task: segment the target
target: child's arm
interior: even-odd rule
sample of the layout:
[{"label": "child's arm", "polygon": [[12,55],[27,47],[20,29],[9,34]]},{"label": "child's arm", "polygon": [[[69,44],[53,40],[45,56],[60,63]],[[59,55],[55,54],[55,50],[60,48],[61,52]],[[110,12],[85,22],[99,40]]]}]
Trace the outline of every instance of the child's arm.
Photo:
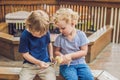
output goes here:
[{"label": "child's arm", "polygon": [[63,56],[61,52],[60,53],[60,48],[58,47],[54,47],[55,52],[54,50],[55,56]]},{"label": "child's arm", "polygon": [[[60,48],[59,47],[55,47],[55,55],[56,57],[61,56],[58,58],[62,58],[61,59],[60,63],[63,64],[69,64],[71,62],[71,58],[68,56],[67,58],[65,54],[64,56],[60,51]],[[61,63],[61,61],[62,61],[62,62]]]},{"label": "child's arm", "polygon": [[41,68],[46,68],[50,65],[46,63],[35,58],[28,53],[30,52],[25,52],[27,53],[22,53],[22,56],[28,61],[34,64],[39,66]]},{"label": "child's arm", "polygon": [[53,47],[52,43],[49,43],[48,48],[48,50],[51,62],[53,59]]},{"label": "child's arm", "polygon": [[80,51],[75,52],[70,54],[67,54],[66,57],[71,57],[72,60],[82,57],[87,55],[88,47],[88,45],[85,45],[80,47]]}]

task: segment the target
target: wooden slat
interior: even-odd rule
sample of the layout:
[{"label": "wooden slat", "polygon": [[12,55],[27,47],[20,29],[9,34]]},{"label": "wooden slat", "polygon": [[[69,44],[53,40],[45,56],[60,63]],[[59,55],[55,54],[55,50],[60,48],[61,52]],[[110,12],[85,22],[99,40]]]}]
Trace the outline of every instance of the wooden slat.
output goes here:
[{"label": "wooden slat", "polygon": [[119,9],[118,18],[117,27],[117,31],[116,35],[117,33],[116,38],[116,43],[119,43],[120,41],[120,36],[119,38],[120,34],[120,7]]},{"label": "wooden slat", "polygon": [[101,15],[100,22],[100,29],[103,25],[103,6],[101,9],[101,14],[100,17]]},{"label": "wooden slat", "polygon": [[116,28],[117,15],[117,8],[115,8],[114,21],[113,20],[114,24],[113,27],[114,25],[113,37],[113,43],[117,42],[116,41],[116,30],[117,26]]}]

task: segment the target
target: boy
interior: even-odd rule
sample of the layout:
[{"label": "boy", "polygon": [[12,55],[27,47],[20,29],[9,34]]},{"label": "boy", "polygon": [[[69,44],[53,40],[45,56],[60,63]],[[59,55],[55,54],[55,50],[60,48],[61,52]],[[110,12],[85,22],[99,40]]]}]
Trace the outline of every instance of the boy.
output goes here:
[{"label": "boy", "polygon": [[60,8],[53,17],[53,20],[55,25],[59,30],[61,33],[57,38],[54,43],[55,49],[55,54],[56,56],[60,56],[62,61],[61,64],[60,69],[60,73],[65,79],[66,80],[79,80],[77,79],[84,80],[94,80],[93,76],[92,75],[90,70],[85,61],[85,57],[87,54],[88,48],[88,44],[89,42],[84,32],[81,31],[76,29],[75,26],[77,24],[78,18],[78,13],[73,11],[72,9],[66,8]]},{"label": "boy", "polygon": [[20,38],[19,52],[21,53],[24,59],[23,66],[19,76],[20,76],[20,79],[18,80],[33,80],[36,75],[36,74],[43,80],[50,80],[52,76],[52,80],[56,80],[55,71],[52,66],[49,65],[49,64],[53,57],[53,51],[52,44],[50,42],[50,33],[48,32],[49,28],[49,18],[47,14],[46,12],[45,14],[45,12],[41,10],[36,10],[38,11],[32,11],[31,13],[26,20],[25,24],[26,28],[26,30],[24,30]]}]

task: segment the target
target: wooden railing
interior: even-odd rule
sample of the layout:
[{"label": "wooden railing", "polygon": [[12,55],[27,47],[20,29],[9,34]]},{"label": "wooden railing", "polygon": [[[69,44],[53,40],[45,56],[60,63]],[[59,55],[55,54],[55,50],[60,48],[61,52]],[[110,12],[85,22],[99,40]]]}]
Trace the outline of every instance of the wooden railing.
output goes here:
[{"label": "wooden railing", "polygon": [[40,0],[21,0],[1,0],[0,3],[0,14],[1,14],[0,18],[0,22],[5,22],[5,16],[6,14],[18,11],[31,11],[40,9],[44,10],[49,13],[50,18],[55,12],[55,11],[61,7],[65,7],[72,8],[73,10],[78,12],[80,16],[79,19],[79,24],[75,27],[81,30],[86,32],[89,31],[96,31],[101,28],[105,26],[105,25],[109,25],[114,27],[113,36],[112,42],[115,43],[120,43],[120,1],[118,0],[86,0],[87,1],[83,0]]},{"label": "wooden railing", "polygon": [[112,38],[112,34],[113,28],[108,26],[104,27],[98,30],[94,33],[88,37],[88,38],[90,42],[88,46],[89,46],[88,49],[88,53],[86,57],[86,62],[90,63],[90,62],[94,61],[101,51],[110,43]]}]

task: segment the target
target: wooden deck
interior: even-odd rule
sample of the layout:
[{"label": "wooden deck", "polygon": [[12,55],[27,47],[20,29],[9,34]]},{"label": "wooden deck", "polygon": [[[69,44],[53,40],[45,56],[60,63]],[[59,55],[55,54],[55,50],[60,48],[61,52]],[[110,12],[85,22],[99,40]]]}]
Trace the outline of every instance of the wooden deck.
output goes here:
[{"label": "wooden deck", "polygon": [[100,70],[104,70],[108,72],[112,75],[116,77],[120,80],[120,44],[114,44],[112,43],[110,44],[102,50],[102,53],[101,51],[98,57],[97,55],[97,57],[94,61],[89,64],[89,65],[91,69]]}]

